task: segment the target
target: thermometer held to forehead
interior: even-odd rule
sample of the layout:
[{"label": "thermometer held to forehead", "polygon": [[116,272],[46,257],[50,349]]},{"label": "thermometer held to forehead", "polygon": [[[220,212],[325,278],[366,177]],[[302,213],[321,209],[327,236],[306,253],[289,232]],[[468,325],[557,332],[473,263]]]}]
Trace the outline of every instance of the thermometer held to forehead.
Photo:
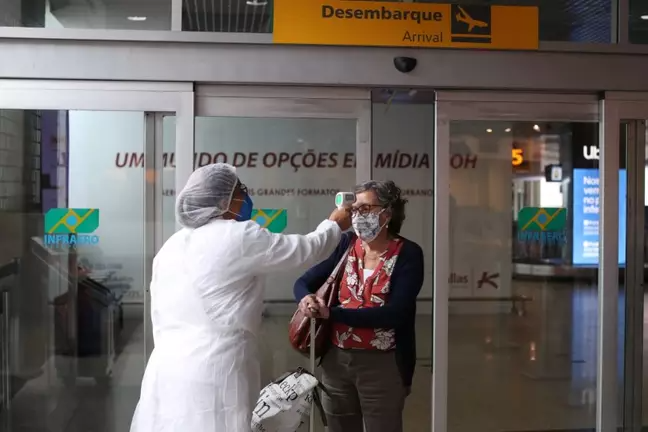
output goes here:
[{"label": "thermometer held to forehead", "polygon": [[339,208],[350,208],[355,201],[355,194],[351,192],[340,192],[336,194],[335,201],[335,205]]}]

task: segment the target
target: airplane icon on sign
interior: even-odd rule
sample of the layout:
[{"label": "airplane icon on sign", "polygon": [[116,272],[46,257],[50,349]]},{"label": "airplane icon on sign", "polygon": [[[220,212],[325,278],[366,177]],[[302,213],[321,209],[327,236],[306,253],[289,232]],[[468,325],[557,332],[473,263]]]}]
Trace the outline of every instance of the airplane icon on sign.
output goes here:
[{"label": "airplane icon on sign", "polygon": [[487,28],[489,23],[474,19],[460,6],[457,6],[460,12],[456,14],[456,19],[458,22],[462,22],[468,25],[468,32],[472,32],[475,27],[480,28]]}]

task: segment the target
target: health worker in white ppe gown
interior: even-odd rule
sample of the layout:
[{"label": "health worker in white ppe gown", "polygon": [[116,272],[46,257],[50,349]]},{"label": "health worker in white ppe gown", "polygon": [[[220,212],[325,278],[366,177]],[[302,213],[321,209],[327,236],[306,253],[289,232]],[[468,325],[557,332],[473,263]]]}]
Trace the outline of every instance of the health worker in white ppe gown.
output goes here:
[{"label": "health worker in white ppe gown", "polygon": [[350,214],[345,210],[336,210],[311,233],[306,235],[284,235],[271,233],[251,220],[252,202],[246,188],[240,181],[233,166],[225,164],[213,164],[198,169],[190,177],[185,187],[178,195],[176,205],[176,219],[183,228],[168,239],[154,259],[151,286],[151,312],[154,346],[143,380],[140,398],[131,426],[131,432],[251,432],[251,414],[260,393],[260,370],[257,340],[261,323],[264,291],[263,276],[312,265],[329,257],[340,241],[342,232],[350,227]]}]

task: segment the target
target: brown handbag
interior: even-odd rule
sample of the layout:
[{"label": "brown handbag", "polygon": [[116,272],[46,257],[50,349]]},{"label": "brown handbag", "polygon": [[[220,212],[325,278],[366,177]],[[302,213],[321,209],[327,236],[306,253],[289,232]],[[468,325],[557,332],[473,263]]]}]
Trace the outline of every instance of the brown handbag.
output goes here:
[{"label": "brown handbag", "polygon": [[[291,320],[289,326],[289,339],[292,346],[295,350],[307,356],[310,356],[311,332],[311,322],[315,322],[315,358],[321,358],[329,347],[331,324],[329,320],[319,319],[312,319],[304,315],[298,307]],[[323,299],[326,305],[330,307],[335,303],[339,287],[339,282],[343,274],[343,269],[353,242],[344,254],[326,281],[316,292],[317,297]]]}]

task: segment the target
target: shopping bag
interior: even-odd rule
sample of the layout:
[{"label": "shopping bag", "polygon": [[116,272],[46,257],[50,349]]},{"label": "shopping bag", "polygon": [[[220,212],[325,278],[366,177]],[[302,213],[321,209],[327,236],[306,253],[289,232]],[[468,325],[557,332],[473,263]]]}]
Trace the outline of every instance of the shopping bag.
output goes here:
[{"label": "shopping bag", "polygon": [[[310,426],[309,430],[313,430],[313,423],[314,417],[312,411],[313,405],[317,408],[321,416],[322,422],[326,428],[327,424],[318,390],[327,391],[314,375],[315,367],[315,344],[310,345],[310,373],[301,368],[293,372],[288,372],[263,389],[253,412],[252,421],[252,432],[297,432],[302,425],[310,418]],[[315,327],[314,322],[311,322],[310,331],[311,340],[314,339]]]},{"label": "shopping bag", "polygon": [[267,386],[262,390],[252,416],[252,432],[297,432],[300,427],[308,422],[313,404],[318,407],[325,423],[317,388],[323,388],[315,376],[301,368],[293,372],[289,372]]}]

